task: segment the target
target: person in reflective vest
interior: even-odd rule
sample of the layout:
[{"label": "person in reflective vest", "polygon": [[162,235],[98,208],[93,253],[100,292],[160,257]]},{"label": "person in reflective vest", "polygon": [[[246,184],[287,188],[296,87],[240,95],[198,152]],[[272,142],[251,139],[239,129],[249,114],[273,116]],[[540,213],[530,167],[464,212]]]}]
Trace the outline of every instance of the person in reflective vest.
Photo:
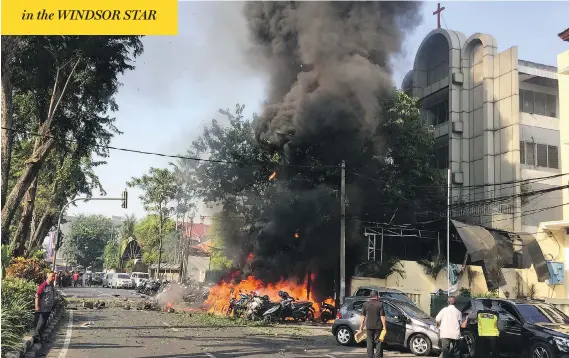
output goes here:
[{"label": "person in reflective vest", "polygon": [[497,312],[493,311],[487,304],[483,304],[485,309],[478,311],[477,316],[478,336],[477,343],[475,352],[477,357],[487,357],[496,358],[498,357],[497,342],[499,336],[498,321],[499,317]]}]

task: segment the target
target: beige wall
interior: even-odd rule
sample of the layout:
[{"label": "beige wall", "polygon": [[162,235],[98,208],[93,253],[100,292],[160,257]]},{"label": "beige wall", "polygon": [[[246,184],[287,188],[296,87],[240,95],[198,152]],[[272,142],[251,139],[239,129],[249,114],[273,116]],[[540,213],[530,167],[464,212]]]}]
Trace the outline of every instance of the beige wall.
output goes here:
[{"label": "beige wall", "polygon": [[[440,289],[447,290],[447,275],[446,270],[441,271],[436,280],[425,274],[423,266],[413,261],[401,261],[405,271],[405,278],[401,278],[397,273],[385,279],[362,277],[351,277],[350,294],[354,294],[359,286],[370,285],[398,289],[405,293],[425,312],[430,312],[430,295]],[[532,268],[527,270],[509,269],[503,269],[507,284],[499,290],[499,296],[504,297],[504,292],[510,292],[510,298],[515,298],[518,292],[527,296],[531,284],[535,285],[536,290],[536,298],[565,299],[565,288],[561,285],[554,287],[537,281],[536,271]],[[470,282],[466,271],[459,280],[459,288],[468,288],[474,296],[489,292],[480,266],[469,266],[473,273]],[[554,254],[558,250],[558,246],[551,240],[538,238],[543,249]]]}]

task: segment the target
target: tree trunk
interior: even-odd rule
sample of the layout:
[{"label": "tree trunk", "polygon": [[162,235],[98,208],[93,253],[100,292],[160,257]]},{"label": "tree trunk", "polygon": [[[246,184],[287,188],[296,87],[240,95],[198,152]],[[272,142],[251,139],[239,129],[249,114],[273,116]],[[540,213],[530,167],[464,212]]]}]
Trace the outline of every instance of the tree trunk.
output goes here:
[{"label": "tree trunk", "polygon": [[13,257],[24,256],[25,243],[28,241],[28,237],[30,233],[30,227],[35,201],[38,183],[38,175],[33,180],[24,197],[24,201],[23,208],[17,229],[12,238],[11,243],[12,253]]},{"label": "tree trunk", "polygon": [[55,141],[52,137],[48,137],[34,152],[29,160],[26,161],[23,171],[18,180],[7,197],[1,215],[1,234],[3,238],[8,237],[10,224],[24,195],[34,180],[38,175],[42,165],[45,160],[54,146]]},{"label": "tree trunk", "polygon": [[47,235],[49,231],[53,225],[54,215],[47,210],[46,211],[41,218],[36,228],[31,235],[28,247],[28,252],[31,252],[33,249],[41,247],[43,240]]},{"label": "tree trunk", "polygon": [[159,280],[160,276],[161,258],[162,254],[163,236],[162,234],[163,228],[162,229],[163,223],[163,214],[160,206],[159,219],[159,251],[158,255],[157,272],[157,277]]},{"label": "tree trunk", "polygon": [[0,169],[1,177],[1,207],[4,208],[8,185],[8,179],[10,171],[12,149],[14,137],[13,124],[13,108],[12,101],[13,87],[12,87],[10,71],[3,68],[2,70],[1,83],[1,102],[2,106],[1,133],[1,165]]}]

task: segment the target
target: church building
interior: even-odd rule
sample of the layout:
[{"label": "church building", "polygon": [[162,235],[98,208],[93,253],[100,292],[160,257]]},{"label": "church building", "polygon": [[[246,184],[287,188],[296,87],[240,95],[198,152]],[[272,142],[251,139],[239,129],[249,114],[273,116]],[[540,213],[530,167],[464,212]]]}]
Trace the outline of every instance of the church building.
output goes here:
[{"label": "church building", "polygon": [[[440,28],[430,32],[422,42],[416,54],[413,68],[404,78],[401,88],[418,99],[422,109],[421,114],[425,121],[433,126],[437,142],[436,159],[433,164],[443,171],[445,178],[450,165],[452,216],[471,223],[514,232],[536,232],[540,222],[558,220],[563,216],[562,190],[546,191],[567,183],[569,178],[561,176],[559,120],[558,68],[519,59],[517,46],[498,52],[497,40],[489,34],[477,33],[467,37],[462,32]],[[539,191],[539,195],[525,195],[531,191]]]}]

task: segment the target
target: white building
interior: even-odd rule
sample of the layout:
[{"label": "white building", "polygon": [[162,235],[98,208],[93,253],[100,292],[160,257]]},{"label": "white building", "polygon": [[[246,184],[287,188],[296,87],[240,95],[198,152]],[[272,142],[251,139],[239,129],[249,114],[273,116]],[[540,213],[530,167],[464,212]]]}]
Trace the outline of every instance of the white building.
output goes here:
[{"label": "white building", "polygon": [[543,195],[521,198],[520,194],[529,191],[542,190],[567,183],[569,179],[561,176],[520,185],[521,180],[561,175],[559,153],[558,76],[556,67],[519,60],[517,46],[498,53],[496,39],[490,35],[478,33],[467,38],[460,32],[440,28],[429,32],[417,51],[413,69],[403,79],[402,89],[420,99],[424,119],[434,126],[437,143],[436,165],[446,173],[450,161],[453,203],[470,202],[452,216],[465,216],[471,222],[509,231],[536,232],[540,222],[562,219],[562,191],[554,191]]}]

